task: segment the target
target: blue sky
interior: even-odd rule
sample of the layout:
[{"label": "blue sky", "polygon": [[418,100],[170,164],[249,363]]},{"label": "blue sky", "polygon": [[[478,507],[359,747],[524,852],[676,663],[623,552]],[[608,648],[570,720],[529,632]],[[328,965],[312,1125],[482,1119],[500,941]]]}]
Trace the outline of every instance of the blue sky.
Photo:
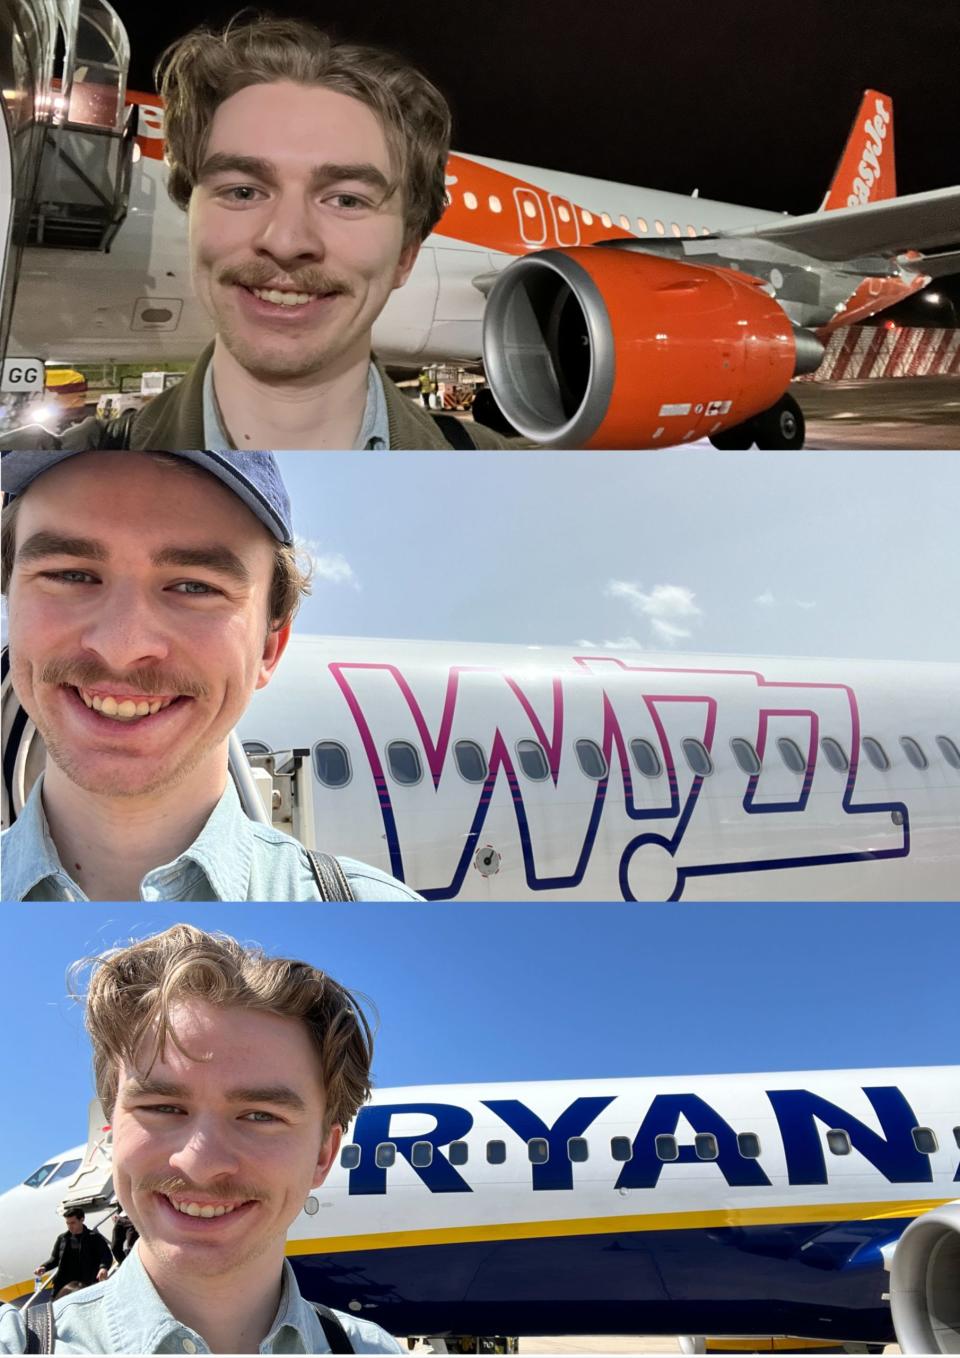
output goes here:
[{"label": "blue sky", "polygon": [[22,1180],[48,1155],[83,1140],[91,1091],[89,1051],[78,1006],[66,997],[65,971],[75,959],[184,920],[259,943],[272,953],[306,958],[375,1000],[381,1017],[374,1074],[379,1085],[936,1063],[956,1062],[956,958],[960,953],[960,905],[778,905],[645,907],[583,904],[380,906],[4,904],[7,966],[0,1002],[0,1024],[8,1036],[0,1189]]},{"label": "blue sky", "polygon": [[299,630],[332,634],[551,644],[592,643],[747,654],[941,660],[960,660],[960,638],[951,601],[960,596],[960,554],[946,550],[956,533],[956,506],[960,499],[960,458],[941,452],[716,453],[712,448],[633,453],[541,453],[277,454],[293,500],[296,527],[318,561],[314,596],[302,610]]}]

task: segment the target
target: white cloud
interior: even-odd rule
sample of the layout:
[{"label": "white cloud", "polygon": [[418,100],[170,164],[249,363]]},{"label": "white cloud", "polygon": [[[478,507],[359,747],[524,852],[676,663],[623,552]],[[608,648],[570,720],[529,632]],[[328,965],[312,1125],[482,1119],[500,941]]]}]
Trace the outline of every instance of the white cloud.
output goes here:
[{"label": "white cloud", "polygon": [[345,584],[358,591],[362,587],[351,565],[340,552],[324,552],[316,540],[297,538],[296,545],[298,552],[308,560],[315,580],[322,580],[334,585]]},{"label": "white cloud", "polygon": [[764,592],[754,598],[753,602],[758,605],[766,607],[771,607],[775,605],[776,600],[771,590],[768,587]]},{"label": "white cloud", "polygon": [[798,607],[805,610],[813,609],[817,606],[815,601],[797,600],[796,602]]},{"label": "white cloud", "polygon": [[597,643],[591,640],[583,638],[580,638],[575,641],[574,645],[582,649],[597,649]]},{"label": "white cloud", "polygon": [[648,619],[656,639],[665,644],[672,645],[692,635],[691,628],[680,623],[693,622],[702,616],[702,611],[696,603],[694,592],[686,586],[667,584],[657,584],[647,593],[637,583],[619,580],[609,580],[605,588],[607,597],[623,600],[639,615]]}]

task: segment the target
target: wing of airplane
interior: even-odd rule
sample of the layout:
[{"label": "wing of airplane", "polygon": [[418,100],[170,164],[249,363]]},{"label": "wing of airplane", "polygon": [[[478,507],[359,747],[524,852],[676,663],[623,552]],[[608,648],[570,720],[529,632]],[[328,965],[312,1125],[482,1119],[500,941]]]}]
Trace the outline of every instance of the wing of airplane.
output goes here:
[{"label": "wing of airplane", "polygon": [[[780,244],[825,262],[839,262],[877,254],[892,257],[908,250],[927,250],[955,244],[960,234],[960,185],[828,212],[819,212],[718,232],[718,238],[754,239]],[[955,254],[952,269],[960,268],[960,260]]]}]

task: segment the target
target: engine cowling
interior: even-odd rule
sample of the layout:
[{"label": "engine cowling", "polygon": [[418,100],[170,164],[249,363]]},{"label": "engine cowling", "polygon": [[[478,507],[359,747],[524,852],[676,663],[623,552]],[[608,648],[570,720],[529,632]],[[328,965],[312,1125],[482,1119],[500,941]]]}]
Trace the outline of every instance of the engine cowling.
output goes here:
[{"label": "engine cowling", "polygon": [[890,1296],[892,1316],[899,1344],[904,1354],[960,1354],[960,1201],[955,1201],[922,1214],[907,1227],[896,1246],[891,1264]]},{"label": "engine cowling", "polygon": [[523,436],[554,447],[593,448],[657,447],[693,441],[739,424],[776,403],[795,374],[817,368],[823,348],[811,333],[796,332],[782,308],[749,275],[629,250],[579,247],[531,253],[505,269],[491,290],[484,315],[483,350],[487,379],[504,415]]}]

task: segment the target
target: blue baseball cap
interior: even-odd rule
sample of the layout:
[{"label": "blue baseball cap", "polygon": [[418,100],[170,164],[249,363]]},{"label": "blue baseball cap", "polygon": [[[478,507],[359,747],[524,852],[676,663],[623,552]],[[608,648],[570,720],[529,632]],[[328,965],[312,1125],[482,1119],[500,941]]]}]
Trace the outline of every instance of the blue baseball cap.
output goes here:
[{"label": "blue baseball cap", "polygon": [[[292,514],[289,498],[273,453],[266,451],[192,451],[168,453],[204,468],[235,493],[280,542],[290,546],[293,542]],[[9,500],[23,493],[32,482],[55,465],[83,450],[7,451],[0,454],[0,483]]]}]

